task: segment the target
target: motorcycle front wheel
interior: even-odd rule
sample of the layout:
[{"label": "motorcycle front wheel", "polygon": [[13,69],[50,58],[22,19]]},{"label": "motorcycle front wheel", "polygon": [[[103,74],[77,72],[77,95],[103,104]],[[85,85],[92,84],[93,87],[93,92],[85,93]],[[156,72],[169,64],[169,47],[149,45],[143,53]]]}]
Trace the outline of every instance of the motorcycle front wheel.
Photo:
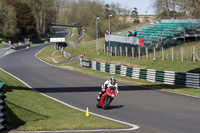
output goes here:
[{"label": "motorcycle front wheel", "polygon": [[99,100],[97,100],[96,103],[96,107],[99,108],[100,108],[99,104]]},{"label": "motorcycle front wheel", "polygon": [[104,109],[108,108],[109,104],[110,106],[111,97],[107,97],[109,96],[105,97],[103,104],[104,105],[103,108]]}]

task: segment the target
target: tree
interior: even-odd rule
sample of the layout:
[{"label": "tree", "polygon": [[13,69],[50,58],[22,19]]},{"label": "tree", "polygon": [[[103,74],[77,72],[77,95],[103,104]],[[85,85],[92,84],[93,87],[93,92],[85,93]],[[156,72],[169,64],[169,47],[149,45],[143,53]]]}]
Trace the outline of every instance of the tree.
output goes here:
[{"label": "tree", "polygon": [[121,15],[123,19],[123,23],[124,27],[125,27],[127,19],[129,16],[131,11],[129,9],[123,8],[121,10],[121,14],[123,15]]},{"label": "tree", "polygon": [[15,8],[12,6],[6,4],[6,2],[2,1],[0,1],[0,27],[1,31],[0,29],[1,34],[2,34],[6,37],[12,38],[17,34],[19,30],[17,28],[17,24],[15,20],[16,20],[16,15]]},{"label": "tree", "polygon": [[58,12],[56,8],[56,0],[25,0],[21,0],[21,2],[26,3],[31,9],[31,11],[34,17],[36,24],[36,29],[38,34],[40,35],[44,35],[49,31],[51,24],[55,23],[56,21],[56,17]]},{"label": "tree", "polygon": [[17,27],[19,30],[19,31],[16,37],[17,39],[22,40],[25,38],[31,38],[35,37],[36,33],[35,26],[36,28],[35,24],[35,20],[32,13],[30,8],[29,7],[26,3],[22,3],[17,1],[13,1],[9,0],[8,3],[8,5],[10,5],[14,7],[15,8],[16,16]]},{"label": "tree", "polygon": [[200,1],[198,0],[155,0],[154,3],[154,7],[156,10],[157,14],[161,17],[166,17],[171,18],[171,17],[175,18],[180,17],[184,18],[187,17],[196,17],[200,15]]},{"label": "tree", "polygon": [[133,21],[133,23],[137,24],[140,23],[138,13],[136,6],[131,13],[131,17]]}]

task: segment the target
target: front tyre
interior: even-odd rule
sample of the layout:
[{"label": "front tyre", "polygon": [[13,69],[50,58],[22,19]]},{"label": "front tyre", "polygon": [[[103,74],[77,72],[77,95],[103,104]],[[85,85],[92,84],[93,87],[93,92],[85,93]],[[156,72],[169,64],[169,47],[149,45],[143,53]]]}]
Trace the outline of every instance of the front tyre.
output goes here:
[{"label": "front tyre", "polygon": [[96,103],[96,107],[99,108],[100,108],[99,103],[100,100],[97,100]]},{"label": "front tyre", "polygon": [[103,104],[104,105],[103,108],[104,109],[108,108],[109,104],[110,106],[111,97],[107,97],[109,96],[105,97]]}]

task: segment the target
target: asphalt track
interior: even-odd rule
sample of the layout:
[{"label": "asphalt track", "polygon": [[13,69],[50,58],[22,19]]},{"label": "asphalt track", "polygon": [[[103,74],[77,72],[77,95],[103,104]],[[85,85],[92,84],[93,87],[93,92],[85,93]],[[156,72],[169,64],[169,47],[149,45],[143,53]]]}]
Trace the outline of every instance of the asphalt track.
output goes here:
[{"label": "asphalt track", "polygon": [[[0,67],[6,71],[14,75],[22,80],[35,89],[47,95],[69,104],[84,110],[88,107],[91,112],[109,117],[115,119],[138,125],[140,128],[136,130],[130,131],[126,131],[127,133],[131,132],[136,133],[200,133],[200,99],[191,97],[184,96],[152,89],[149,89],[142,86],[136,86],[123,83],[119,83],[119,93],[116,99],[112,103],[110,108],[106,110],[96,108],[95,103],[96,98],[100,89],[101,84],[105,81],[105,79],[89,76],[76,72],[62,69],[51,66],[42,62],[36,58],[35,59],[35,54],[43,48],[52,44],[48,44],[42,45],[35,47],[30,48],[29,51],[21,50],[0,58]],[[59,31],[63,32],[62,30]]]}]

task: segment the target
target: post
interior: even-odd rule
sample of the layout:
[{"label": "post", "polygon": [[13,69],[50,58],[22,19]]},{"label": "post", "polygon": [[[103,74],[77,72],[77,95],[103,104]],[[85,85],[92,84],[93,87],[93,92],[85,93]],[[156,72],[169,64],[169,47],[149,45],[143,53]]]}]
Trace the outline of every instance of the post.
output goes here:
[{"label": "post", "polygon": [[122,47],[120,45],[120,56],[122,56]]},{"label": "post", "polygon": [[184,51],[182,46],[181,48],[181,61],[184,61],[183,55],[184,57]]},{"label": "post", "polygon": [[[108,25],[109,27],[108,28],[109,28],[109,32],[108,33],[109,33],[109,36],[111,32],[110,32],[110,17],[112,17],[112,15],[108,15]],[[109,40],[109,49],[110,49],[110,40]],[[112,53],[110,53],[110,56]],[[110,51],[111,52],[111,51]]]},{"label": "post", "polygon": [[154,57],[153,57],[155,61],[156,57],[156,48],[154,46]]},{"label": "post", "polygon": [[162,46],[162,60],[164,60],[164,48]]},{"label": "post", "polygon": [[117,56],[117,47],[115,45],[115,56]]},{"label": "post", "polygon": [[192,59],[194,63],[196,61],[195,54],[195,47],[193,45],[192,50]]},{"label": "post", "polygon": [[138,55],[140,61],[140,47],[138,47]]},{"label": "post", "polygon": [[112,58],[112,46],[110,46],[110,55]]},{"label": "post", "polygon": [[172,46],[171,51],[172,57],[172,61],[174,61],[174,48]]},{"label": "post", "polygon": [[83,38],[83,48],[84,46],[84,34],[85,30],[82,30]]},{"label": "post", "polygon": [[146,59],[148,60],[149,59],[148,54],[148,47],[146,47]]},{"label": "post", "polygon": [[99,56],[98,45],[98,23],[99,17],[97,17],[96,20],[96,42],[97,52],[97,56]]},{"label": "post", "polygon": [[126,46],[125,50],[126,48],[126,59],[128,56],[128,48]]},{"label": "post", "polygon": [[132,58],[134,58],[134,48],[132,46]]}]

